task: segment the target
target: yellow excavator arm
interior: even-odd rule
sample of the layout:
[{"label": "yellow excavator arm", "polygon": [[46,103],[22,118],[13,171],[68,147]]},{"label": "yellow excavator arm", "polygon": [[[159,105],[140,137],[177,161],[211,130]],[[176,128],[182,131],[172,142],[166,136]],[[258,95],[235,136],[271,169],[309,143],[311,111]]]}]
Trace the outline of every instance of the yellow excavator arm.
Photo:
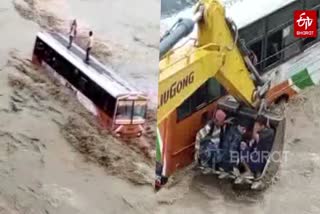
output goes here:
[{"label": "yellow excavator arm", "polygon": [[[248,68],[244,56],[240,51],[237,44],[237,31],[231,28],[231,24],[225,17],[225,10],[218,0],[201,0],[198,5],[196,18],[192,20],[198,27],[198,31],[197,44],[185,45],[175,50],[171,48],[179,38],[187,35],[180,34],[175,41],[168,44],[164,38],[160,45],[160,55],[161,59],[160,63],[159,88],[157,122],[159,124],[172,112],[179,106],[203,84],[210,78],[214,77],[228,92],[241,103],[253,108],[257,107],[257,84],[252,74]],[[181,22],[185,30],[188,23]]]},{"label": "yellow excavator arm", "polygon": [[[199,89],[204,84],[210,79],[214,78],[226,89],[228,93],[234,97],[236,101],[225,99],[218,100],[218,108],[225,110],[227,114],[238,119],[238,123],[247,119],[256,120],[257,116],[262,116],[267,119],[270,126],[276,128],[279,141],[283,142],[284,117],[266,108],[264,100],[264,97],[270,86],[270,80],[264,80],[259,74],[249,58],[250,51],[242,44],[238,40],[238,34],[237,29],[233,22],[225,17],[225,10],[218,0],[200,0],[196,8],[194,16],[190,19],[181,19],[160,39],[159,87],[157,121],[156,174],[156,180],[155,185],[157,190],[165,183],[169,175],[181,166],[187,165],[193,159],[190,159],[190,149],[195,146],[190,138],[184,138],[183,142],[173,138],[180,135],[172,133],[178,130],[183,130],[171,126],[171,120],[165,121],[165,119]],[[198,27],[198,33],[197,38],[194,43],[190,42],[185,42],[179,47],[175,48],[179,41],[190,34],[193,30],[194,26]],[[183,131],[191,131],[188,137],[194,134],[194,130],[189,129],[188,124]],[[199,123],[195,122],[195,126],[199,126]]]}]

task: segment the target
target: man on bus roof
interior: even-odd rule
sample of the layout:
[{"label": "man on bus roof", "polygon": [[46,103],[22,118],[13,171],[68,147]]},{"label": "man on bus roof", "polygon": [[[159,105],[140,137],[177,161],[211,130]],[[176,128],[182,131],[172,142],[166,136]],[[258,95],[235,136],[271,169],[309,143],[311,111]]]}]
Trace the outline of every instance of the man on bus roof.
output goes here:
[{"label": "man on bus roof", "polygon": [[72,45],[72,43],[75,37],[76,37],[77,31],[77,23],[76,19],[74,19],[71,24],[69,35],[69,44],[67,48],[70,49]]},{"label": "man on bus roof", "polygon": [[86,51],[86,57],[85,62],[88,63],[89,63],[90,53],[91,50],[93,46],[93,32],[91,31],[90,30],[87,44]]}]

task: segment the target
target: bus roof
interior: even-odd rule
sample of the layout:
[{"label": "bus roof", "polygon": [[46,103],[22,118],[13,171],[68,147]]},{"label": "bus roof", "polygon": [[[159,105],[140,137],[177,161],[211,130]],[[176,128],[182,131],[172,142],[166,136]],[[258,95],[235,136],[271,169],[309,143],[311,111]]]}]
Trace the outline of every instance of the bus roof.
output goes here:
[{"label": "bus roof", "polygon": [[244,27],[256,21],[261,18],[262,18],[283,7],[297,0],[241,0],[234,3],[230,6],[227,5],[228,0],[223,0],[221,1],[225,4],[226,12],[227,17],[230,17],[235,23],[239,29]]},{"label": "bus roof", "polygon": [[37,36],[61,55],[98,85],[101,87],[111,95],[115,97],[126,95],[144,95],[131,86],[114,72],[112,69],[108,68],[93,57],[90,57],[90,65],[87,65],[79,55],[79,53],[85,55],[85,51],[78,46],[78,45],[73,43],[73,48],[76,49],[72,51],[67,49],[63,44],[64,43],[68,44],[68,39],[64,36],[60,34],[56,33],[38,32]]}]

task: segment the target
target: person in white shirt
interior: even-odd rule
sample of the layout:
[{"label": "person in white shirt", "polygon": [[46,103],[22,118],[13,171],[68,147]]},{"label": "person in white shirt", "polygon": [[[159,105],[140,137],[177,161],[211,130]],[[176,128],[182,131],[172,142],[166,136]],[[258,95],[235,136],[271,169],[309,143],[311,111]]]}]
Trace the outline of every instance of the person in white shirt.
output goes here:
[{"label": "person in white shirt", "polygon": [[89,33],[88,43],[87,41],[86,56],[86,60],[85,58],[86,63],[89,63],[90,52],[93,46],[93,33],[91,30]]},{"label": "person in white shirt", "polygon": [[72,45],[72,43],[75,37],[76,37],[77,31],[77,22],[75,18],[72,22],[70,29],[69,36],[69,42],[68,49],[70,49]]}]

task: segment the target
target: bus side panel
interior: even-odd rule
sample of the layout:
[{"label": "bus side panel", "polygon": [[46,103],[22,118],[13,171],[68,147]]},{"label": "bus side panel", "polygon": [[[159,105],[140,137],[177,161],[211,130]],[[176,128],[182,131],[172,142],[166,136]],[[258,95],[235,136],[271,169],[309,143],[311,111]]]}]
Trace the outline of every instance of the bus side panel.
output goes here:
[{"label": "bus side panel", "polygon": [[82,105],[84,107],[95,116],[97,117],[98,121],[102,126],[102,127],[110,129],[112,126],[113,121],[111,117],[101,110],[88,98],[84,95],[68,81],[54,70],[46,63],[43,63],[44,67],[48,72],[48,76],[53,80],[58,80],[60,84],[70,89],[76,95],[77,99]]},{"label": "bus side panel", "polygon": [[41,66],[42,61],[41,58],[34,53],[33,52],[32,58],[32,62],[34,65]]},{"label": "bus side panel", "polygon": [[211,104],[194,113],[180,122],[177,122],[177,113],[176,111],[171,114],[168,119],[167,134],[164,144],[165,146],[164,155],[167,155],[167,159],[165,175],[169,176],[179,169],[180,169],[189,165],[194,161],[194,148],[195,138],[197,133],[205,124],[203,121],[203,115],[206,114],[210,117],[216,108],[216,104],[215,102]]},{"label": "bus side panel", "polygon": [[60,74],[54,73],[57,75],[63,80],[61,81],[66,81],[70,86],[72,90],[76,92],[78,101],[90,112],[95,116],[99,124],[104,128],[110,129],[112,128],[113,120],[110,116],[103,111],[97,106],[86,96],[80,91],[69,83],[69,82],[59,75]]},{"label": "bus side panel", "polygon": [[103,111],[98,108],[97,109],[98,114],[97,116],[99,121],[103,128],[111,128],[113,123],[113,122],[112,118]]},{"label": "bus side panel", "polygon": [[37,36],[35,43],[34,42],[34,47],[32,57],[32,63],[36,65],[41,66],[42,61],[41,56],[39,56],[35,53],[37,53],[36,47],[37,49],[37,45],[40,41],[40,40]]}]

